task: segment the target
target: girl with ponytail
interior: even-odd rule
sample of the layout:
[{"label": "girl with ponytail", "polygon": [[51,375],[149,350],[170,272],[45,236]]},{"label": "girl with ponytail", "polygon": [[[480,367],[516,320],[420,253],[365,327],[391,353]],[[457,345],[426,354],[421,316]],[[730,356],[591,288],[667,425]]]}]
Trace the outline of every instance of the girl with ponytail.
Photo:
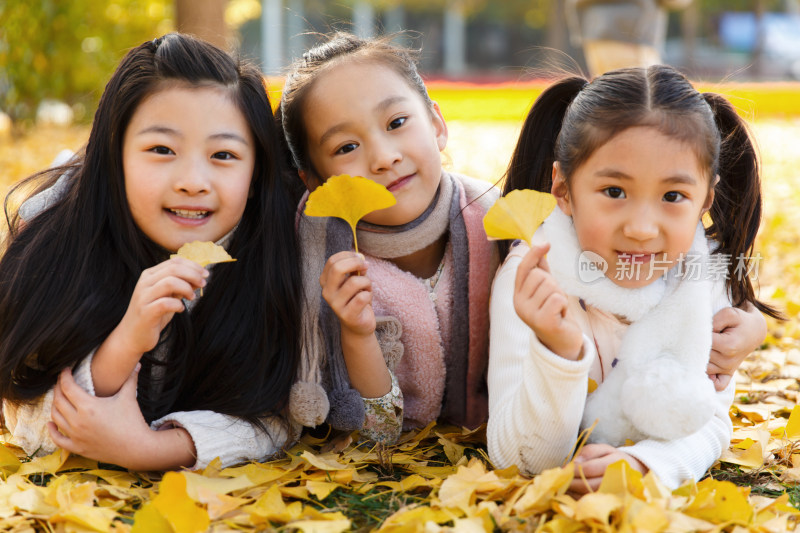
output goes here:
[{"label": "girl with ponytail", "polygon": [[[516,464],[531,474],[560,465],[573,454],[578,433],[591,427],[589,442],[574,457],[576,472],[573,491],[595,490],[609,465],[622,459],[641,472],[652,470],[673,489],[688,479],[699,479],[728,445],[732,429],[728,413],[735,389],[728,376],[716,376],[708,354],[721,367],[739,363],[763,339],[765,327],[759,311],[777,318],[781,313],[756,298],[751,280],[753,246],[761,216],[761,192],[756,152],[745,123],[722,96],[698,93],[682,74],[668,66],[614,70],[590,82],[573,76],[554,84],[539,97],[526,120],[508,170],[504,193],[522,188],[553,192],[558,206],[533,237],[534,247],[512,246],[494,281],[491,306],[488,449],[498,468]],[[735,349],[721,333],[722,323],[731,326]]]}]

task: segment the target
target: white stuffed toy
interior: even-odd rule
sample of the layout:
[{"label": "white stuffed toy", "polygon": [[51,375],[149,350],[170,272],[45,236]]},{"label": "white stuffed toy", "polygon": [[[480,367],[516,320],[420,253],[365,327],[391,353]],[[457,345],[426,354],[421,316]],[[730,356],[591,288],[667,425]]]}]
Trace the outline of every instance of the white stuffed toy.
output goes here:
[{"label": "white stuffed toy", "polygon": [[[707,270],[709,251],[702,224],[698,225],[692,246],[686,257],[691,259],[689,266],[673,267],[662,277],[644,287],[632,289],[620,287],[605,275],[595,279],[581,280],[582,254],[570,218],[556,208],[536,234],[554,244],[547,257],[551,272],[566,293],[580,297],[585,303],[631,320],[622,340],[614,369],[587,399],[581,427],[588,427],[598,421],[588,440],[618,446],[646,439],[669,440],[688,435],[698,430],[713,416],[715,408],[715,389],[706,372],[711,346],[712,320],[714,303],[723,300],[723,307],[728,305],[723,279],[713,283]],[[701,266],[703,271],[695,270],[693,266]]]}]

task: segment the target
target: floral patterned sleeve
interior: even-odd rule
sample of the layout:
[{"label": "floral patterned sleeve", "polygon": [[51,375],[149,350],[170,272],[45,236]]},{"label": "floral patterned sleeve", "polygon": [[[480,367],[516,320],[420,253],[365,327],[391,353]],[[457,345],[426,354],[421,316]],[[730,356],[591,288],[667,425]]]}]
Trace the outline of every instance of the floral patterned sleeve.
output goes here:
[{"label": "floral patterned sleeve", "polygon": [[403,416],[403,395],[394,372],[390,371],[392,387],[386,395],[376,398],[363,398],[365,410],[365,421],[360,433],[362,439],[374,441],[386,444],[392,444],[397,441],[402,430]]}]

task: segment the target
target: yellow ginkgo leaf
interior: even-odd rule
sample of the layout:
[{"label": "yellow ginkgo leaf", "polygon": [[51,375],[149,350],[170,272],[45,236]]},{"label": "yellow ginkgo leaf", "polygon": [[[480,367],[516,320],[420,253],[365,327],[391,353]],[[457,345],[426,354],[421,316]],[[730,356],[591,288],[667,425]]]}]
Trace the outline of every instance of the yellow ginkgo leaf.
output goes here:
[{"label": "yellow ginkgo leaf", "polygon": [[800,436],[800,406],[795,405],[791,412],[785,428],[786,433],[786,437],[791,440],[797,440]]},{"label": "yellow ginkgo leaf", "polygon": [[556,200],[551,194],[525,189],[512,191],[505,196],[497,200],[484,217],[483,222],[487,236],[491,239],[522,239],[530,245],[532,237],[536,230],[556,206]]},{"label": "yellow ginkgo leaf", "polygon": [[396,205],[396,198],[384,186],[366,178],[358,176],[338,175],[330,178],[321,186],[314,190],[309,196],[306,203],[305,214],[309,216],[322,217],[336,217],[345,220],[350,226],[353,233],[356,253],[358,250],[356,232],[356,225],[360,219],[371,212]]},{"label": "yellow ginkgo leaf", "polygon": [[206,531],[210,523],[209,516],[206,510],[198,506],[196,502],[188,495],[186,478],[183,474],[175,472],[167,472],[162,480],[159,489],[159,493],[152,501],[153,506],[170,525],[175,533],[190,533]]},{"label": "yellow ginkgo leaf", "polygon": [[209,264],[216,263],[237,261],[232,258],[223,247],[209,241],[194,241],[180,246],[176,254],[172,254],[171,257],[182,257],[193,261],[204,267]]}]

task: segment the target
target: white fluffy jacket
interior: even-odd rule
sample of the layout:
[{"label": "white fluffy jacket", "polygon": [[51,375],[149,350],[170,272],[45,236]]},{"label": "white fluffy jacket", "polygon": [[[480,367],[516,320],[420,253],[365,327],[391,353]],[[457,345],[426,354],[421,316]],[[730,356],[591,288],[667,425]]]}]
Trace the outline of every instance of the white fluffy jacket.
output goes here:
[{"label": "white fluffy jacket", "polygon": [[[569,361],[550,352],[516,314],[512,302],[516,270],[526,249],[515,249],[496,275],[492,295],[489,381],[490,417],[487,435],[490,455],[499,467],[516,463],[531,474],[563,463],[571,452],[579,431],[599,419],[591,440],[619,446],[629,439],[637,443],[623,450],[641,461],[672,487],[687,479],[700,477],[728,444],[731,430],[727,412],[732,399],[733,385],[722,393],[716,393],[705,372],[710,350],[713,312],[729,304],[723,278],[713,283],[704,275],[681,281],[672,270],[667,277],[640,289],[623,289],[606,277],[587,284],[578,279],[579,249],[570,218],[556,209],[537,234],[536,239],[549,241],[553,246],[547,258],[554,276],[568,295],[581,297],[585,304],[628,319],[632,324],[624,330],[614,363],[602,370],[591,328],[584,324],[584,355],[580,361]],[[699,227],[690,253],[707,257],[709,248]],[[590,374],[597,376],[606,375],[596,392],[587,396],[587,386]]]},{"label": "white fluffy jacket", "polygon": [[[538,232],[539,238],[554,244],[548,260],[554,277],[567,294],[581,298],[587,304],[615,314],[631,321],[620,345],[614,370],[587,399],[583,420],[584,428],[598,421],[589,441],[619,446],[630,440],[636,442],[646,438],[666,440],[691,434],[696,431],[714,415],[714,388],[706,373],[711,345],[712,321],[711,281],[705,274],[683,276],[679,268],[673,268],[663,277],[644,287],[633,289],[620,287],[607,276],[619,273],[609,273],[588,283],[581,280],[579,273],[581,250],[570,218],[557,208]],[[687,256],[702,264],[708,264],[708,247],[702,225],[698,224],[693,243]]]}]

